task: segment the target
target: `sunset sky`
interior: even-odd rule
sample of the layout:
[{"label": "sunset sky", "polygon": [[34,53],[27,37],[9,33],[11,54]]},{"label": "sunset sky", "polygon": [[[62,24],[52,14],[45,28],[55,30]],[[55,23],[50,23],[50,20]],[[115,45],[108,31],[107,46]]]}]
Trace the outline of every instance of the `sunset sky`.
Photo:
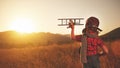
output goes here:
[{"label": "sunset sky", "polygon": [[[86,19],[91,16],[95,16],[95,17],[99,18],[100,22],[100,26],[99,27],[104,31],[100,34],[104,34],[118,27],[120,27],[120,0],[0,0],[0,32],[4,31],[13,30],[27,32],[47,32],[64,34],[68,34],[70,33],[70,29],[65,28],[68,26],[58,26],[59,23],[60,25],[60,20],[59,22],[58,18],[77,18],[81,17],[85,19],[80,23],[85,23]],[[84,25],[82,26],[76,26],[75,32],[76,34],[80,34],[82,29],[84,28]]]}]

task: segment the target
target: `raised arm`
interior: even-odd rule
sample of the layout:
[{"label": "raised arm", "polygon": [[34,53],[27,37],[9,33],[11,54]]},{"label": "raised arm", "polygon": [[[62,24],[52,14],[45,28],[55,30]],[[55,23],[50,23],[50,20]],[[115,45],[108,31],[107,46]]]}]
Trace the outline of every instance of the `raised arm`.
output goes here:
[{"label": "raised arm", "polygon": [[74,23],[71,19],[70,22],[69,26],[71,29],[71,39],[77,41],[77,42],[81,42],[81,36],[83,35],[75,35],[74,30]]},{"label": "raised arm", "polygon": [[69,26],[71,29],[71,39],[74,40],[75,40],[75,36],[74,29],[74,22],[72,20],[68,20],[70,21]]}]

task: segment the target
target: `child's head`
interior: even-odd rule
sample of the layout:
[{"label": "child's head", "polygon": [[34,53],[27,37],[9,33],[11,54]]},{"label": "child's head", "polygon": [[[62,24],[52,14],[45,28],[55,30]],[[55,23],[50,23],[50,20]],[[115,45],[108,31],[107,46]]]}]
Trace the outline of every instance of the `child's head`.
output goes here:
[{"label": "child's head", "polygon": [[83,33],[89,32],[87,33],[92,32],[94,32],[98,34],[100,30],[101,32],[102,30],[98,28],[99,24],[99,22],[98,18],[94,17],[89,17],[86,22],[85,27],[85,29],[83,29]]},{"label": "child's head", "polygon": [[95,17],[89,17],[86,22],[85,28],[87,28],[96,27],[96,29],[99,25],[99,20]]}]

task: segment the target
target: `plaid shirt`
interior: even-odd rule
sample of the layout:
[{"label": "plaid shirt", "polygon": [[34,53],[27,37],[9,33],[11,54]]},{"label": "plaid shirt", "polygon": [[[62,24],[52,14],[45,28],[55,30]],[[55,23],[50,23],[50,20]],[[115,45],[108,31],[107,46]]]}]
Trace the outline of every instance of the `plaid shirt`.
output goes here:
[{"label": "plaid shirt", "polygon": [[[98,51],[98,46],[102,47],[104,45],[103,41],[99,38],[93,38],[87,37],[87,56],[96,55]],[[77,35],[75,38],[75,40],[81,42],[81,39],[82,35]]]}]

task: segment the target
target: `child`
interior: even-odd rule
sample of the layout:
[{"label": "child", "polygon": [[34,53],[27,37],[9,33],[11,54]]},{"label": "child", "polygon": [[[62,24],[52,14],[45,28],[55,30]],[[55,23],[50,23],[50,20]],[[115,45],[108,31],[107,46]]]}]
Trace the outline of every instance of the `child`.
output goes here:
[{"label": "child", "polygon": [[[81,61],[83,64],[83,68],[100,68],[99,55],[103,55],[108,53],[108,50],[104,43],[98,36],[99,32],[102,31],[102,30],[98,28],[99,24],[99,20],[95,17],[92,17],[88,18],[86,22],[85,27],[82,32],[84,34],[80,35],[74,35],[74,26],[73,21],[70,21],[71,25],[70,23],[71,29],[71,38],[74,40],[78,41],[82,43],[81,49],[80,53],[81,51]],[[99,53],[98,52],[98,45],[101,49],[102,47],[103,52]]]}]

